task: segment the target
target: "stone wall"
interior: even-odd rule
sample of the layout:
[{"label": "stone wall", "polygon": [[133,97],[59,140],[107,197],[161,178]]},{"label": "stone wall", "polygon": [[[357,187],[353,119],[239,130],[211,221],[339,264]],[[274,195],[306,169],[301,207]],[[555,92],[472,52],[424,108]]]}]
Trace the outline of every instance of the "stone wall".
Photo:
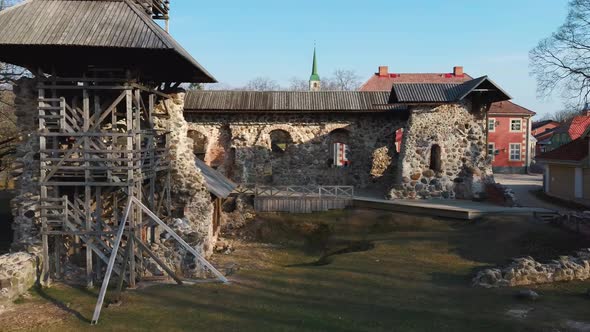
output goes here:
[{"label": "stone wall", "polygon": [[14,300],[34,286],[37,280],[37,273],[40,267],[40,264],[38,260],[38,255],[31,254],[24,252],[20,252],[12,254],[7,254],[0,256],[0,304]]},{"label": "stone wall", "polygon": [[[188,125],[183,116],[184,93],[172,94],[173,99],[163,101],[155,107],[155,113],[168,113],[168,118],[161,117],[156,119],[156,126],[170,131],[170,152],[172,181],[171,182],[172,204],[182,214],[170,226],[190,245],[206,257],[213,252],[216,236],[213,230],[213,207],[210,193],[206,190],[204,178],[195,164],[195,157],[193,153],[193,141],[187,137]],[[161,245],[156,246],[158,250],[173,267],[180,268],[185,275],[194,275],[199,273],[200,268],[192,256],[183,249],[173,239],[168,239]]]},{"label": "stone wall", "polygon": [[515,259],[512,264],[502,269],[497,268],[480,271],[473,280],[473,285],[486,288],[497,287],[508,287],[578,280],[582,281],[590,279],[590,249],[586,249],[578,252],[575,256],[563,256],[546,264],[535,261],[532,257],[527,257]]},{"label": "stone wall", "polygon": [[[418,107],[414,109],[410,117],[403,141],[401,152],[402,165],[401,169],[400,180],[390,193],[391,198],[428,198],[435,197],[464,199],[483,198],[485,191],[485,184],[493,181],[491,165],[491,158],[487,158],[485,108],[478,108],[473,110],[470,101],[463,104],[449,104],[436,107]],[[433,167],[431,158],[435,144],[440,148],[440,168]]]},{"label": "stone wall", "polygon": [[19,80],[14,87],[15,99],[15,114],[17,118],[17,126],[27,135],[23,135],[21,144],[17,145],[15,168],[20,173],[16,185],[16,196],[11,202],[12,213],[14,217],[13,227],[14,233],[12,250],[27,250],[32,246],[40,246],[40,226],[38,222],[39,179],[40,173],[39,150],[39,138],[37,134],[38,123],[36,119],[38,112],[38,103],[37,80],[25,78]]},{"label": "stone wall", "polygon": [[[189,130],[195,130],[207,137],[205,161],[238,183],[251,183],[283,185],[305,185],[310,184],[333,185],[352,185],[362,188],[374,185],[392,185],[398,160],[394,145],[396,130],[405,126],[406,122],[402,114],[329,114],[325,113],[305,114],[206,114],[188,113],[184,115],[189,123]],[[345,136],[350,149],[351,167],[337,168],[332,167],[330,150],[333,142],[343,138],[335,138],[335,133]],[[271,133],[278,130],[288,133],[292,141],[283,152],[276,152],[271,149]]]}]

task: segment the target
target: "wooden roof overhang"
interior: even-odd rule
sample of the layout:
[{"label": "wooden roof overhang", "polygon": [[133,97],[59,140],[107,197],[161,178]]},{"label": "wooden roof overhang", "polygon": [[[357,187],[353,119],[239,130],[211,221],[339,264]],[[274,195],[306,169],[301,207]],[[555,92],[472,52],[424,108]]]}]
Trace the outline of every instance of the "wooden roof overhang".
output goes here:
[{"label": "wooden roof overhang", "polygon": [[388,105],[389,92],[334,91],[309,92],[287,91],[190,91],[186,94],[184,111],[191,114],[206,113],[237,113],[242,114],[247,113],[270,114],[310,114],[319,113],[342,114],[374,114],[401,113],[408,107],[397,105]]},{"label": "wooden roof overhang", "polygon": [[129,70],[149,81],[188,82],[215,83],[215,79],[177,42],[165,31],[136,3],[130,0],[28,0],[20,4],[0,12],[0,61],[6,62],[35,70],[40,69],[44,72],[70,76],[85,72],[89,68],[113,68]]}]

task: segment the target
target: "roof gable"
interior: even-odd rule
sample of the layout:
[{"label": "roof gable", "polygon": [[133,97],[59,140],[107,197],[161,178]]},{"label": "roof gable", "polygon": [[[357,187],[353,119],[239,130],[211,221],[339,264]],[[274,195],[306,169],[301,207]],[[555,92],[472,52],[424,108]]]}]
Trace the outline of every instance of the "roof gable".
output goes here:
[{"label": "roof gable", "polygon": [[402,103],[447,103],[458,102],[476,95],[483,96],[491,102],[505,101],[511,99],[509,95],[486,76],[485,76],[459,84],[442,84],[426,83],[394,84],[389,102],[393,104]]},{"label": "roof gable", "polygon": [[[488,114],[493,115],[513,115],[532,116],[536,115],[536,113],[526,108],[514,103],[510,101],[504,101],[500,102],[493,103]],[[532,129],[535,129],[534,125]]]}]

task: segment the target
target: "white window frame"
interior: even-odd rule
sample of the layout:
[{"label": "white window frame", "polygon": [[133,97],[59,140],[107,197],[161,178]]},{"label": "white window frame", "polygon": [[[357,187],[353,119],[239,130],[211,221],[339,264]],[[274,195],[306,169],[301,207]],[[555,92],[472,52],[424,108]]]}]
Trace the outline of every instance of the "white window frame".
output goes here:
[{"label": "white window frame", "polygon": [[[522,132],[523,130],[523,119],[519,118],[511,118],[510,121],[509,125],[510,127],[510,132]],[[513,127],[513,121],[518,121],[520,124],[520,129],[518,130],[514,130]]]},{"label": "white window frame", "polygon": [[[522,144],[520,143],[510,143],[509,146],[509,160],[512,161],[522,161]],[[514,159],[513,156],[513,148],[514,146],[518,146],[518,153],[519,159]],[[514,150],[516,150],[515,148]]]},{"label": "white window frame", "polygon": [[490,155],[490,146],[492,147],[491,152],[492,160],[495,160],[495,155],[496,155],[495,151],[496,153],[495,143],[491,142],[488,142],[488,155]]},{"label": "white window frame", "polygon": [[[489,118],[488,121],[488,132],[495,132],[496,126],[496,119],[494,118]],[[490,124],[493,123],[493,129],[490,129]]]}]

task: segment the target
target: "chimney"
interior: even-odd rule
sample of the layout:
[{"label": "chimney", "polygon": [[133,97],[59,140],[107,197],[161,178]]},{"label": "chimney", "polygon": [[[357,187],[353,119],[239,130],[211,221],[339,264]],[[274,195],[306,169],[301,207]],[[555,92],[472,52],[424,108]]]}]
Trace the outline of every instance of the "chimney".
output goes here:
[{"label": "chimney", "polygon": [[379,66],[379,71],[378,73],[380,77],[385,77],[389,75],[388,66]]},{"label": "chimney", "polygon": [[454,76],[459,77],[463,77],[464,75],[464,71],[462,66],[456,66],[453,68],[453,72]]}]

